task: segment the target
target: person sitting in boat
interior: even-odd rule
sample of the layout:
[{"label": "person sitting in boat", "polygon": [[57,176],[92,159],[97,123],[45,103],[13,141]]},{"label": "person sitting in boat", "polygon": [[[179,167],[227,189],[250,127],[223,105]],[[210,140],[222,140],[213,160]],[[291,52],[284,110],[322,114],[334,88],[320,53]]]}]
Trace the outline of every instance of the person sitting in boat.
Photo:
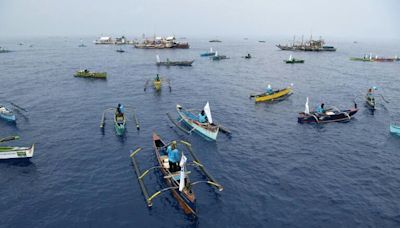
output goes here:
[{"label": "person sitting in boat", "polygon": [[177,144],[176,141],[172,141],[172,142],[167,148],[168,157],[169,167],[169,171],[171,172],[175,172],[180,171],[180,167],[178,163],[179,163],[180,159],[179,151],[176,147]]},{"label": "person sitting in boat", "polygon": [[272,88],[270,84],[268,84],[268,86],[266,90],[267,95],[268,94],[272,94],[273,92]]},{"label": "person sitting in boat", "polygon": [[120,104],[118,104],[117,109],[117,116],[123,116],[124,110],[124,106]]},{"label": "person sitting in boat", "polygon": [[85,69],[84,72],[87,73],[89,72],[88,69]]},{"label": "person sitting in boat", "polygon": [[204,110],[202,110],[200,114],[199,112],[199,122],[202,123],[206,123],[208,121],[207,118],[207,117]]},{"label": "person sitting in boat", "polygon": [[160,81],[160,78],[158,73],[156,76],[156,80],[155,78],[156,81]]},{"label": "person sitting in boat", "polygon": [[249,52],[246,57],[247,58],[251,58],[251,56]]},{"label": "person sitting in boat", "polygon": [[318,108],[317,106],[316,113],[320,114],[324,114],[325,113],[324,104],[323,102]]}]

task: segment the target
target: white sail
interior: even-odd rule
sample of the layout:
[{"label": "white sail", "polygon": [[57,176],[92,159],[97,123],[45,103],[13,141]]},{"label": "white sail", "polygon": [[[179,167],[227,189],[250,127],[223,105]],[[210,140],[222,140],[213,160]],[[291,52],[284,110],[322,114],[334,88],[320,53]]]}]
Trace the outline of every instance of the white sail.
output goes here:
[{"label": "white sail", "polygon": [[288,60],[291,61],[293,59],[292,55],[290,55]]},{"label": "white sail", "polygon": [[182,156],[180,161],[180,165],[181,169],[180,174],[179,191],[182,191],[185,185],[185,164],[187,160],[187,159],[182,152]]},{"label": "white sail", "polygon": [[156,55],[156,58],[158,63],[161,62],[160,59],[159,55]]},{"label": "white sail", "polygon": [[211,54],[213,52],[213,48],[211,46],[210,51]]},{"label": "white sail", "polygon": [[207,102],[204,108],[205,113],[207,117],[209,123],[213,123],[212,119],[211,112],[209,104],[209,102]]},{"label": "white sail", "polygon": [[305,109],[304,113],[307,114],[309,114],[310,113],[309,108],[309,103],[308,105],[309,101],[309,99],[307,96],[306,100]]},{"label": "white sail", "polygon": [[218,56],[218,52],[216,50],[215,55],[216,56]]}]

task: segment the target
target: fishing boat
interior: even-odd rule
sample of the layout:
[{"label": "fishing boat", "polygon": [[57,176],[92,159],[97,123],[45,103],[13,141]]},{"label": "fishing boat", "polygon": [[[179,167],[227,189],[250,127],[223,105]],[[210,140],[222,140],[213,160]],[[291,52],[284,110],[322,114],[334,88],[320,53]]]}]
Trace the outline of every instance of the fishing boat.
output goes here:
[{"label": "fishing boat", "polygon": [[126,122],[127,122],[125,110],[133,112],[133,116],[135,120],[137,130],[141,129],[140,128],[138,120],[135,113],[134,109],[129,108],[125,108],[122,104],[118,104],[117,108],[109,108],[103,111],[102,120],[101,118],[100,129],[104,129],[106,117],[106,113],[111,112],[113,112],[113,117],[114,127],[117,135],[120,136],[124,135],[126,128]]},{"label": "fishing boat", "polygon": [[364,57],[366,56],[359,58],[361,57],[351,57],[350,60],[355,61],[369,62],[373,62],[373,59],[368,57]]},{"label": "fishing boat", "polygon": [[369,110],[373,111],[377,108],[374,107],[376,106],[375,99],[372,95],[366,95],[365,98],[365,102],[366,106]]},{"label": "fishing boat", "polygon": [[400,125],[392,124],[390,126],[390,132],[393,134],[400,136]]},{"label": "fishing boat", "polygon": [[282,45],[281,44],[275,45],[280,49],[286,51],[311,51],[316,52],[325,51],[332,52],[336,51],[336,48],[332,46],[326,46],[324,45],[325,43],[323,39],[313,40],[312,35],[308,41],[303,42],[303,37],[301,43],[297,42],[296,44],[296,40],[294,36],[292,44]]},{"label": "fishing boat", "polygon": [[16,121],[16,117],[14,113],[11,110],[4,106],[0,105],[0,119],[6,120],[6,121],[10,122],[14,122]]},{"label": "fishing boat", "polygon": [[205,113],[207,117],[207,121],[205,123],[201,123],[199,120],[198,114],[193,113],[193,110],[188,110],[184,109],[181,105],[177,104],[176,107],[179,117],[179,121],[181,121],[189,127],[192,129],[189,131],[195,131],[195,132],[209,140],[216,140],[219,132],[219,126],[214,124],[212,119],[210,107],[208,101],[206,105],[204,108]]},{"label": "fishing boat", "polygon": [[274,92],[268,93],[264,93],[256,95],[251,95],[250,98],[255,98],[255,102],[268,102],[279,101],[285,99],[291,95],[292,95],[292,89],[289,85],[289,87],[283,89],[272,91]]},{"label": "fishing boat", "polygon": [[157,60],[156,65],[159,66],[192,66],[192,65],[194,61],[195,60],[183,61],[170,61],[167,57],[167,61],[162,62],[161,60],[160,62],[160,59],[158,55],[157,56]]},{"label": "fishing boat", "polygon": [[154,79],[148,80],[147,79],[144,87],[144,91],[146,91],[148,86],[149,82],[152,81],[153,86],[156,92],[162,91],[161,90],[163,83],[163,82],[167,82],[170,92],[172,91],[170,80],[168,79],[163,78],[158,75],[160,74],[157,74],[157,75]]},{"label": "fishing boat", "polygon": [[[185,141],[174,141],[167,143],[161,139],[161,138],[157,133],[153,132],[152,139],[154,150],[158,165],[150,168],[142,172],[140,170],[135,155],[143,148],[139,148],[131,153],[130,157],[132,161],[133,167],[138,178],[139,184],[146,201],[148,207],[152,207],[154,198],[164,192],[170,191],[172,195],[177,201],[185,214],[197,216],[196,203],[196,198],[192,187],[200,183],[205,183],[217,188],[220,192],[224,188],[209,174],[192,149],[191,144]],[[149,196],[148,191],[143,179],[149,172],[149,171],[155,169],[160,169],[164,181],[167,187],[160,190]],[[167,147],[174,143],[181,153],[181,158],[179,164],[180,170],[178,171],[171,172],[170,169],[168,157]],[[190,154],[195,165],[198,169],[207,179],[206,181],[200,181],[192,182],[189,177],[191,172],[187,168],[188,159],[185,155]],[[186,148],[178,147],[183,144]]]},{"label": "fishing boat", "polygon": [[304,60],[298,59],[293,58],[291,54],[289,58],[290,59],[284,60],[285,63],[290,64],[300,63],[304,63]]},{"label": "fishing boat", "polygon": [[227,59],[229,58],[225,55],[219,55],[218,52],[217,53],[216,51],[214,56],[211,56],[211,58],[213,61],[217,61],[225,59]]},{"label": "fishing boat", "polygon": [[77,47],[86,47],[86,45],[85,44],[81,44]]},{"label": "fishing boat", "polygon": [[5,49],[2,47],[0,47],[0,53],[7,53],[12,51]]},{"label": "fishing boat", "polygon": [[215,50],[214,52],[212,48],[209,49],[211,50],[207,51],[209,52],[203,53],[199,56],[204,57],[214,56],[215,54]]},{"label": "fishing boat", "polygon": [[262,43],[266,43],[266,41],[264,40],[260,40],[257,42]]},{"label": "fishing boat", "polygon": [[[30,147],[18,147],[4,146],[0,146],[0,160],[7,159],[17,159],[26,158],[28,159],[33,157],[34,151],[34,144]],[[19,139],[19,136],[10,136],[12,137],[8,137],[0,139],[0,143],[7,142],[5,141],[10,141]]]},{"label": "fishing boat", "polygon": [[214,40],[210,40],[209,42],[214,43],[219,43],[223,41],[216,39],[212,39]]},{"label": "fishing boat", "polygon": [[106,79],[107,77],[107,73],[105,72],[92,72],[86,69],[85,70],[81,70],[77,71],[74,75],[76,77],[89,78],[102,79]]},{"label": "fishing boat", "polygon": [[126,52],[122,49],[117,49],[116,52],[122,53]]},{"label": "fishing boat", "polygon": [[252,57],[249,53],[248,54],[242,57],[243,58],[247,59],[251,59]]},{"label": "fishing boat", "polygon": [[353,108],[346,110],[339,110],[338,108],[334,107],[328,109],[322,113],[318,113],[315,111],[310,112],[308,104],[308,98],[307,98],[305,111],[299,113],[298,122],[299,123],[316,123],[318,124],[334,122],[343,122],[351,120],[352,116],[357,113],[358,110],[356,102],[354,105],[354,108]]}]

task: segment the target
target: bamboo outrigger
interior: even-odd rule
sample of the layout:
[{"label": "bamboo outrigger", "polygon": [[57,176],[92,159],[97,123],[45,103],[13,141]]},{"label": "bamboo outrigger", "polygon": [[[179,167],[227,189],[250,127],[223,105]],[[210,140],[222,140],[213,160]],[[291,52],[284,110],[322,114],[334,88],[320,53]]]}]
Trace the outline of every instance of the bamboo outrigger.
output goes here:
[{"label": "bamboo outrigger", "polygon": [[[196,200],[194,192],[192,190],[192,186],[201,183],[205,183],[210,185],[221,191],[223,190],[223,186],[218,183],[207,171],[204,166],[197,157],[191,148],[191,144],[185,141],[179,141],[180,144],[185,146],[191,156],[193,161],[191,163],[187,163],[186,158],[181,160],[180,166],[182,167],[180,171],[175,172],[171,172],[169,168],[168,157],[166,149],[171,143],[166,144],[156,133],[153,133],[152,137],[155,154],[159,165],[150,168],[142,172],[140,170],[137,161],[135,157],[142,148],[138,148],[130,154],[130,157],[142,192],[145,198],[148,207],[152,207],[154,198],[167,191],[171,191],[172,194],[186,214],[190,214],[196,216],[197,213],[196,208]],[[148,191],[143,179],[150,171],[156,169],[160,169],[167,187],[155,192],[151,195],[149,195]],[[204,181],[191,182],[189,178],[190,171],[186,171],[186,165],[192,165],[199,168],[199,171],[208,179]],[[184,157],[183,152],[182,148],[182,157]]]}]

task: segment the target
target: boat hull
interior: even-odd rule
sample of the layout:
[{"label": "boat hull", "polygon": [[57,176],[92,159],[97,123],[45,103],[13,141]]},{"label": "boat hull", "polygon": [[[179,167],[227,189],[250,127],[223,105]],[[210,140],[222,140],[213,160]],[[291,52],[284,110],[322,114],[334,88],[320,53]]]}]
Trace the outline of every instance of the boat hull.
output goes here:
[{"label": "boat hull", "polygon": [[116,133],[118,136],[122,136],[125,132],[126,126],[126,121],[125,116],[123,113],[122,117],[117,117],[117,113],[115,113],[114,116],[114,125]]},{"label": "boat hull", "polygon": [[399,126],[392,124],[390,126],[390,132],[393,134],[400,136],[400,126]]},{"label": "boat hull", "polygon": [[9,159],[28,159],[33,157],[34,151],[34,145],[30,146],[32,147],[0,147],[0,160]]},{"label": "boat hull", "polygon": [[185,110],[179,105],[178,104],[176,108],[181,121],[189,127],[193,129],[196,133],[205,138],[208,140],[216,141],[219,131],[219,127],[214,125],[207,124],[203,124],[198,121],[196,116],[193,114]]},{"label": "boat hull", "polygon": [[299,113],[298,122],[299,123],[315,123],[322,124],[320,123],[340,122],[345,122],[351,120],[352,116],[357,113],[358,109],[356,108],[355,108],[347,110],[343,110],[339,112],[335,112],[335,113],[331,115],[325,114],[318,114],[314,112],[310,113],[311,114],[306,114],[303,112]]},{"label": "boat hull", "polygon": [[284,89],[276,91],[275,93],[269,95],[263,94],[257,95],[255,98],[255,102],[265,102],[278,100],[288,96],[292,94],[292,89],[289,87]]},{"label": "boat hull", "polygon": [[16,117],[11,110],[7,109],[6,107],[0,106],[0,119],[2,119],[9,122],[14,122],[16,121]]},{"label": "boat hull", "polygon": [[85,72],[79,71],[74,74],[75,77],[88,78],[102,79],[106,79],[107,77],[107,73],[105,72]]},{"label": "boat hull", "polygon": [[161,81],[154,80],[153,83],[153,85],[156,91],[157,89],[157,91],[161,90]]},{"label": "boat hull", "polygon": [[284,60],[285,63],[290,64],[303,63],[306,61],[302,60]]},{"label": "boat hull", "polygon": [[[196,200],[194,192],[190,190],[185,187],[182,192],[178,190],[179,182],[171,178],[163,178],[168,187],[175,188],[170,191],[179,204],[185,213],[186,214],[191,214],[196,215],[197,213],[196,204]],[[161,167],[160,169],[164,177],[172,175],[165,163],[166,159],[168,160],[168,155],[166,151],[166,145],[159,136],[155,133],[153,133],[153,145],[159,166]],[[188,176],[185,181],[190,183]]]},{"label": "boat hull", "polygon": [[195,60],[190,60],[192,61],[173,61],[161,62],[157,62],[156,65],[159,66],[192,66],[192,65],[194,61]]}]

